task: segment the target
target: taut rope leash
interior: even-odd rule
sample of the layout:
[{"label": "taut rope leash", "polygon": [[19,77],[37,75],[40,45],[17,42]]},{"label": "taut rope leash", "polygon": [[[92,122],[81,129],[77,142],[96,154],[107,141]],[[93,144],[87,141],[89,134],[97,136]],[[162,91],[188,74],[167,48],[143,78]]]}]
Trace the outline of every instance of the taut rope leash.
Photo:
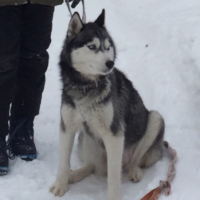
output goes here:
[{"label": "taut rope leash", "polygon": [[[86,23],[86,18],[85,5],[84,0],[80,0],[82,1],[83,9],[82,22],[85,23]],[[66,3],[71,16],[72,18],[72,14],[69,2],[69,0],[67,0]]]},{"label": "taut rope leash", "polygon": [[171,190],[171,184],[170,184],[174,177],[176,172],[175,165],[175,164],[177,157],[177,152],[172,148],[170,146],[168,143],[169,142],[164,141],[163,143],[164,145],[168,150],[171,161],[170,165],[168,170],[167,179],[166,181],[161,180],[159,186],[151,191],[142,198],[141,200],[157,200],[159,197],[161,193],[165,191],[165,194],[166,196],[170,194]]},{"label": "taut rope leash", "polygon": [[86,23],[86,18],[85,5],[84,0],[82,0],[83,10],[83,14],[82,19],[83,23]]},{"label": "taut rope leash", "polygon": [[71,9],[69,4],[69,0],[66,1],[66,2],[68,9],[70,13],[71,18],[72,16],[72,14]]}]

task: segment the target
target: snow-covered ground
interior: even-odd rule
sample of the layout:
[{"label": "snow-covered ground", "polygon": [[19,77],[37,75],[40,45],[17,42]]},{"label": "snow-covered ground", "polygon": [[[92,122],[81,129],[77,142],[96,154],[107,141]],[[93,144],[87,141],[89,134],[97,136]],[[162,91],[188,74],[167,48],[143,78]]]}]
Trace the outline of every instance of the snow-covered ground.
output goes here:
[{"label": "snow-covered ground", "polygon": [[[86,0],[87,18],[93,21],[100,13],[102,8],[106,8],[106,25],[116,43],[118,54],[116,65],[131,79],[141,95],[148,109],[156,109],[163,115],[166,123],[165,139],[178,151],[177,173],[172,185],[172,193],[169,197],[161,196],[159,200],[199,200],[200,196],[200,0],[194,0],[99,0]],[[69,20],[67,7],[63,5],[56,7],[53,24],[52,43],[49,50],[50,54],[50,61],[40,114],[37,118],[35,124],[35,140],[39,154],[37,160],[27,163],[18,159],[10,162],[10,171],[8,175],[0,178],[0,200],[52,200],[56,199],[91,200],[106,200],[107,182],[105,177],[97,177],[93,175],[76,184],[72,185],[69,192],[62,198],[55,197],[48,191],[56,176],[59,158],[58,150],[59,142],[59,116],[61,85],[59,79],[58,58],[65,35]],[[138,200],[150,190],[157,187],[160,179],[165,179],[169,163],[169,159],[165,157],[151,168],[145,170],[144,179],[139,183],[130,183],[124,174],[122,178],[122,190],[123,200]],[[75,146],[71,162],[74,169],[81,166],[76,156],[76,148]],[[81,5],[76,9],[82,13]]]}]

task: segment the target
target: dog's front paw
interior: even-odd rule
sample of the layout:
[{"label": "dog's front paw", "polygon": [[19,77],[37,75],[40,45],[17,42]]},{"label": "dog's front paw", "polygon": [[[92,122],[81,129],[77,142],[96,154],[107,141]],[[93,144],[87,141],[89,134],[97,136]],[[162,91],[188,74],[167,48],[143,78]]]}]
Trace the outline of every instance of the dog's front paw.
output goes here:
[{"label": "dog's front paw", "polygon": [[52,192],[55,196],[59,196],[60,197],[64,195],[69,189],[69,185],[66,181],[65,183],[57,180],[51,187],[50,190],[51,194]]},{"label": "dog's front paw", "polygon": [[143,172],[141,168],[137,166],[133,167],[129,170],[129,172],[128,176],[129,180],[136,182],[141,181],[143,177]]}]

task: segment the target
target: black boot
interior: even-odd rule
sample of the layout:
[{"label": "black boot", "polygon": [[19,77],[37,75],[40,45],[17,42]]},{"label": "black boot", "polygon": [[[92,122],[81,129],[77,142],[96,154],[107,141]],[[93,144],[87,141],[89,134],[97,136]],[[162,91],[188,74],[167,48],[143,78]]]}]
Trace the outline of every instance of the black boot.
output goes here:
[{"label": "black boot", "polygon": [[37,158],[37,154],[35,145],[34,140],[34,131],[33,126],[34,126],[33,122],[34,118],[22,118],[16,119],[11,118],[10,125],[10,136],[9,140],[10,140],[9,144],[13,154],[20,157],[22,159],[28,161],[30,161]]},{"label": "black boot", "polygon": [[2,175],[6,175],[8,172],[8,166],[9,162],[8,160],[8,156],[6,152],[7,148],[6,147],[6,143],[5,139],[0,137],[0,176]]}]

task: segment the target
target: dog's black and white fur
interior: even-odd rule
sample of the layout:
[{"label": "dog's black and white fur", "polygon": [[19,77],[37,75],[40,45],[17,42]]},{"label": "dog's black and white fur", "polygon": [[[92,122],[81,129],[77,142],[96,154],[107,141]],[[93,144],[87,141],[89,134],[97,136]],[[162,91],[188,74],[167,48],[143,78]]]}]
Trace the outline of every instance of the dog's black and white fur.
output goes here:
[{"label": "dog's black and white fur", "polygon": [[[114,67],[114,63],[116,55],[114,44],[104,25],[105,11],[103,10],[101,14],[94,23],[83,24],[78,14],[74,14],[69,24],[67,35],[61,55],[60,67],[63,85],[61,111],[60,136],[60,161],[57,178],[50,190],[55,196],[62,196],[68,191],[70,183],[74,183],[93,173],[103,174],[108,176],[108,200],[121,200],[120,187],[121,189],[121,173],[122,169],[127,173],[130,180],[141,181],[143,174],[142,168],[150,166],[160,159],[162,155],[163,138],[164,130],[164,122],[162,116],[156,111],[148,111],[145,107],[140,96],[131,83],[124,74]],[[84,167],[74,171],[70,171],[70,158],[75,135],[79,131],[79,149],[81,159],[84,163]]]}]

